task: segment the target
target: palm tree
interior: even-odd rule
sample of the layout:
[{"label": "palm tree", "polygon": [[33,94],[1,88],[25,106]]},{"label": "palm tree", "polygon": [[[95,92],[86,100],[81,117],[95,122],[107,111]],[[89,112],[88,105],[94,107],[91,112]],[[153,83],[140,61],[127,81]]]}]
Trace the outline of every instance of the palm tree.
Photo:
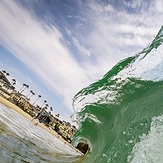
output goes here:
[{"label": "palm tree", "polygon": [[25,84],[22,86],[26,86],[20,91],[18,92],[20,93],[24,92],[28,87],[29,89],[29,85]]},{"label": "palm tree", "polygon": [[29,99],[34,95],[36,94],[32,91],[32,93],[29,98]]},{"label": "palm tree", "polygon": [[46,102],[47,104],[47,101],[45,99],[43,103],[41,106],[41,109]]},{"label": "palm tree", "polygon": [[23,83],[22,86],[18,92],[22,91],[23,88],[27,86],[25,85],[27,84]]},{"label": "palm tree", "polygon": [[50,110],[53,111],[53,109],[54,108],[50,107]]},{"label": "palm tree", "polygon": [[9,73],[4,70],[2,70],[3,73],[6,77],[10,75]]},{"label": "palm tree", "polygon": [[16,80],[14,79],[12,79],[12,85],[14,86],[16,84]]},{"label": "palm tree", "polygon": [[33,104],[33,105],[37,102],[40,97],[41,99],[41,95],[38,95],[38,97]]},{"label": "palm tree", "polygon": [[26,99],[27,98],[32,94],[33,94],[33,91],[31,89],[28,95],[26,95]]},{"label": "palm tree", "polygon": [[44,108],[47,110],[49,105],[46,103]]},{"label": "palm tree", "polygon": [[[4,70],[2,70],[3,73],[6,77],[7,79],[7,76],[11,75],[10,74]],[[6,91],[8,91],[10,87],[8,83],[6,86]]]},{"label": "palm tree", "polygon": [[6,76],[9,76],[10,74],[6,72]]},{"label": "palm tree", "polygon": [[2,70],[3,74],[6,74],[6,71],[4,70]]},{"label": "palm tree", "polygon": [[5,76],[9,76],[9,72],[8,74],[5,70],[2,70],[2,71]]}]

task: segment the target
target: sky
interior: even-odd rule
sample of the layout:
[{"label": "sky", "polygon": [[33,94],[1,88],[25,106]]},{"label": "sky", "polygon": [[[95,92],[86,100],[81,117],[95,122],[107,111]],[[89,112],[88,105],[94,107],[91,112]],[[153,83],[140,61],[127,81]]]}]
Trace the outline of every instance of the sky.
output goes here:
[{"label": "sky", "polygon": [[5,70],[10,73],[9,80],[15,78],[17,82],[16,89],[19,90],[24,82],[29,85],[29,89],[24,91],[24,94],[28,94],[31,89],[36,95],[30,99],[33,103],[39,95],[43,96],[36,102],[40,105],[45,100],[47,100],[49,106],[53,107],[53,114],[60,114],[61,119],[71,122],[70,116],[73,114],[72,99],[80,90],[103,77],[113,66],[121,60],[138,53],[150,43],[154,38],[163,24],[163,0],[0,0],[0,70]]}]

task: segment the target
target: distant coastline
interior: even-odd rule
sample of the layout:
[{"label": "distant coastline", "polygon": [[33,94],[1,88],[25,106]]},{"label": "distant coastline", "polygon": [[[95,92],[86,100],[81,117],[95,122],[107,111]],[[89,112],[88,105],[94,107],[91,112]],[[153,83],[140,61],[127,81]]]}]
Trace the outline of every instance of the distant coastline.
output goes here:
[{"label": "distant coastline", "polygon": [[[38,102],[42,97],[43,96],[39,95],[36,97],[34,102],[31,102],[31,98],[36,95],[35,94],[32,90],[29,89],[29,85],[24,83],[23,83],[21,88],[18,90],[15,89],[15,86],[17,82],[16,79],[10,79],[9,81],[8,77],[11,75],[9,73],[4,70],[0,71],[0,96],[9,101],[13,104],[15,105],[31,116],[33,118],[32,122],[34,119],[38,119],[40,124],[41,123],[54,130],[60,135],[68,142],[70,143],[72,138],[72,137],[76,131],[77,130],[75,126],[70,124],[70,123],[63,120],[63,121],[59,119],[59,117],[60,115],[53,112],[53,107],[48,104],[47,100],[43,100],[42,103],[43,104],[38,104]],[[26,89],[28,93],[25,94],[24,92]],[[38,123],[36,123],[34,124],[38,125]]]},{"label": "distant coastline", "polygon": [[[31,122],[32,118],[29,114],[25,112],[20,108],[12,103],[6,99],[0,96],[0,103],[6,106],[7,108],[15,110],[17,112],[26,118],[28,118]],[[63,142],[67,145],[69,146],[77,152],[81,154],[82,155],[84,154],[73,146],[60,136],[57,132],[53,130],[48,128],[48,127],[41,123],[39,123],[38,126],[42,128],[57,138]],[[34,122],[38,122],[37,118],[35,121],[34,119]],[[32,121],[31,123],[33,123]]]},{"label": "distant coastline", "polygon": [[27,95],[24,95],[24,90],[29,88],[30,87],[26,84],[22,84],[22,87],[18,90],[15,89],[16,81],[16,79],[12,79],[11,82],[8,80],[9,72],[8,74],[5,70],[1,70],[3,71],[0,71],[0,103],[1,103],[9,108],[14,110],[26,118],[28,118],[37,128],[37,125],[53,135],[57,138],[59,139],[69,146],[77,152],[83,155],[83,154],[80,150],[75,147],[71,145],[71,141],[72,137],[76,131],[76,127],[65,121],[61,121],[59,118],[59,114],[54,115],[52,114],[53,108],[48,105],[46,100],[44,100],[42,105],[38,106],[36,102],[41,98],[41,95],[38,95],[37,99],[32,103],[30,102],[30,98],[36,94],[32,91],[31,89]]}]

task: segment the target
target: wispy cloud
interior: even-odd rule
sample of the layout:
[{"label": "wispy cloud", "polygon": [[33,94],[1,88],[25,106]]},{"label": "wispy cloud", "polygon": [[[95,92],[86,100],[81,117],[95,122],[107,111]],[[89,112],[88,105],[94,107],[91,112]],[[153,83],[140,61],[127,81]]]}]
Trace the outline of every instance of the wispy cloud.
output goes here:
[{"label": "wispy cloud", "polygon": [[[89,0],[85,5],[81,0],[80,6],[85,7],[83,12],[75,19],[80,22],[76,23],[76,28],[73,26],[68,29],[67,30],[71,44],[75,46],[85,59],[79,62],[75,59],[79,58],[76,53],[72,55],[68,47],[66,37],[62,34],[62,30],[53,25],[49,26],[46,23],[39,20],[28,10],[26,10],[13,1],[2,0],[0,4],[0,43],[8,49],[20,60],[32,70],[39,75],[42,80],[46,83],[50,90],[63,97],[63,102],[71,109],[71,99],[74,95],[76,93],[91,82],[101,77],[113,66],[121,59],[133,55],[145,47],[154,38],[162,24],[163,20],[163,4],[162,0],[148,1],[138,0],[140,1],[120,1],[123,7],[104,3],[100,1]],[[79,24],[83,23],[83,27],[79,28]],[[132,12],[133,9],[136,12]],[[69,16],[69,19],[73,17]]]},{"label": "wispy cloud", "polygon": [[[161,9],[160,11],[160,6],[162,6],[162,1],[145,1],[139,0],[141,1],[121,1],[122,6],[114,6],[110,4],[107,4],[100,1],[92,1],[88,4],[90,10],[86,13],[88,21],[91,23],[92,30],[86,35],[84,35],[85,39],[85,43],[88,45],[91,50],[91,53],[95,56],[97,63],[96,67],[98,67],[96,74],[104,73],[120,60],[128,56],[135,55],[133,54],[137,53],[149,44],[155,36],[162,25],[163,19],[163,14]],[[130,9],[134,9],[138,12],[135,13]],[[88,69],[91,69],[88,64]]]},{"label": "wispy cloud", "polygon": [[72,37],[72,41],[73,43],[79,51],[83,54],[85,54],[89,56],[91,55],[91,52],[84,46],[78,41],[80,40],[78,40],[74,37]]},{"label": "wispy cloud", "polygon": [[48,86],[50,90],[51,89],[58,94],[62,96],[65,102],[70,108],[72,96],[80,89],[81,89],[84,83],[88,84],[89,82],[85,75],[83,71],[71,55],[68,49],[64,44],[62,39],[62,35],[58,29],[54,26],[49,28],[46,24],[40,22],[32,16],[29,12],[25,10],[13,1],[1,1],[0,9],[1,13],[0,20],[0,24],[1,28],[0,33],[0,43],[12,52],[13,56],[14,55],[26,65],[41,77]]}]

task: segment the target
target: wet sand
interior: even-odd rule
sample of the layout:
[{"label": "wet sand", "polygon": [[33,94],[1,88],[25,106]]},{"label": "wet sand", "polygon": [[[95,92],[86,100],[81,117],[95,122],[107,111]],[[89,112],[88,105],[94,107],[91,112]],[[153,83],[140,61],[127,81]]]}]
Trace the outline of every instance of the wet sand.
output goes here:
[{"label": "wet sand", "polygon": [[[78,150],[73,146],[61,137],[58,133],[51,129],[50,129],[43,124],[41,123],[39,123],[38,122],[38,120],[33,120],[33,125],[36,123],[38,123],[38,125],[38,126],[35,127],[40,127],[42,128],[56,137],[63,142],[65,142],[63,143],[69,146],[77,152],[82,155],[84,154]],[[29,118],[27,119],[32,120],[32,118],[29,114],[25,112],[20,108],[14,104],[0,96],[0,103],[1,103],[9,108],[14,110],[25,117],[25,118]]]}]

